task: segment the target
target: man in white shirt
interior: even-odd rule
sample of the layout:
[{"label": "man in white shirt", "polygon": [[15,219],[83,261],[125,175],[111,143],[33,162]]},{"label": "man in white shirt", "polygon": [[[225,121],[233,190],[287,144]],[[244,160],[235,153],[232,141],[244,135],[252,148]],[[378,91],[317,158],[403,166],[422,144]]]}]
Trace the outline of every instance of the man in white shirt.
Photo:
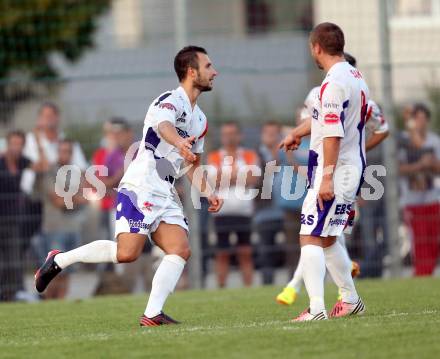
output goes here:
[{"label": "man in white shirt", "polygon": [[[388,135],[388,124],[384,117],[380,108],[373,100],[369,100],[368,105],[365,128],[366,130],[366,143],[365,147],[367,152],[380,144]],[[276,299],[278,303],[285,305],[292,305],[296,300],[297,296],[301,289],[303,281],[303,271],[301,262],[299,262],[292,278],[284,288],[282,292],[277,295]],[[303,121],[311,121],[313,115],[315,102],[319,102],[320,86],[316,86],[310,91],[305,100],[300,114]],[[344,53],[345,60],[352,66],[356,68],[356,59],[348,53]],[[355,277],[360,274],[360,267],[358,263],[354,261],[352,263],[352,276]],[[343,232],[338,238],[341,244],[345,247],[345,237]]]},{"label": "man in white shirt", "polygon": [[[64,134],[59,130],[60,120],[60,110],[56,104],[49,102],[45,102],[39,108],[36,126],[33,132],[26,133],[26,142],[23,154],[30,159],[33,163],[41,165],[36,168],[44,172],[48,165],[54,165],[57,161],[59,140],[64,138]],[[81,171],[85,171],[87,167],[87,162],[79,144],[73,142],[72,165],[78,166]],[[43,164],[47,160],[47,165]]]},{"label": "man in white shirt", "polygon": [[337,25],[330,23],[321,23],[313,29],[310,36],[310,45],[312,56],[319,68],[325,70],[327,74],[320,88],[319,100],[315,102],[312,120],[294,129],[282,142],[282,147],[286,150],[296,150],[303,136],[311,135],[311,139],[307,177],[309,185],[307,195],[302,208],[300,239],[304,281],[310,300],[310,307],[298,316],[295,321],[323,320],[328,318],[324,303],[324,281],[326,266],[336,283],[341,289],[342,300],[337,302],[330,316],[335,317],[364,313],[365,307],[356,291],[351,274],[351,262],[344,247],[335,239],[341,234],[349,219],[349,215],[362,182],[362,175],[366,165],[365,158],[365,144],[364,129],[369,90],[360,72],[345,61],[344,54],[345,41],[343,32]]},{"label": "man in white shirt", "polygon": [[120,183],[118,191],[115,241],[96,241],[68,252],[51,251],[43,265],[36,274],[36,286],[38,291],[42,292],[53,278],[63,269],[76,262],[98,263],[107,262],[119,263],[132,262],[138,258],[148,237],[166,253],[153,278],[152,288],[146,309],[140,321],[140,326],[154,326],[179,323],[162,312],[166,299],[174,290],[190,254],[188,235],[188,223],[175,197],[174,182],[181,172],[180,168],[183,162],[191,165],[186,174],[190,181],[203,193],[208,193],[209,211],[216,212],[220,210],[223,202],[211,189],[205,178],[200,181],[193,181],[193,177],[201,162],[205,135],[207,131],[207,119],[196,103],[200,93],[212,90],[214,78],[217,74],[204,48],[193,46],[188,46],[179,51],[174,60],[174,67],[180,83],[179,88],[164,93],[154,100],[148,109],[144,123],[143,137],[136,157],[129,166]]}]

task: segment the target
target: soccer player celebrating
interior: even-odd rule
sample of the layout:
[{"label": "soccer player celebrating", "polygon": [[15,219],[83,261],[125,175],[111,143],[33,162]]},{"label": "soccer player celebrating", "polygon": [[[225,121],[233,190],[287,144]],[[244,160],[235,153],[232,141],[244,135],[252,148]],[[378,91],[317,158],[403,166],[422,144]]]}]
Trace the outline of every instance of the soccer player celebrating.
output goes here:
[{"label": "soccer player celebrating", "polygon": [[341,290],[342,300],[336,303],[331,316],[342,316],[362,313],[366,309],[356,290],[351,274],[351,264],[346,251],[336,239],[343,231],[356,196],[362,182],[362,177],[365,167],[365,147],[364,128],[369,90],[360,72],[345,61],[344,54],[345,41],[343,32],[337,25],[330,23],[321,23],[312,30],[310,37],[311,54],[319,68],[328,72],[320,88],[319,100],[315,104],[311,123],[307,121],[293,130],[281,143],[281,147],[288,151],[296,149],[304,136],[311,135],[308,169],[308,190],[302,209],[302,221],[300,233],[301,255],[304,282],[310,299],[310,306],[294,320],[299,321],[324,320],[328,318],[324,303],[324,282],[326,266],[335,282]]},{"label": "soccer player celebrating", "polygon": [[[366,143],[365,147],[367,152],[380,144],[388,135],[388,125],[379,106],[372,100],[368,100],[368,107],[365,121],[366,135]],[[303,280],[303,271],[301,262],[300,260],[292,278],[283,290],[276,297],[277,302],[284,305],[292,305],[296,300],[297,296],[301,289]],[[305,121],[311,122],[313,114],[314,105],[319,100],[320,86],[316,86],[310,91],[305,100],[301,115]],[[356,262],[352,260],[352,269],[351,273],[353,278],[360,274],[360,265]],[[356,59],[351,55],[345,52],[344,55],[345,59],[351,66],[356,67]],[[337,239],[345,248],[345,237],[343,232]]]},{"label": "soccer player celebrating", "polygon": [[204,137],[208,129],[207,119],[197,104],[198,97],[203,92],[212,90],[214,78],[217,74],[205,49],[194,46],[188,46],[179,51],[174,60],[174,66],[180,85],[177,89],[164,93],[154,100],[149,108],[144,122],[143,139],[140,144],[136,158],[130,164],[119,185],[117,203],[115,238],[118,242],[102,240],[96,241],[65,253],[55,250],[49,252],[45,262],[35,274],[35,283],[38,291],[43,292],[52,279],[65,268],[77,262],[88,263],[101,263],[105,262],[124,263],[135,261],[142,252],[147,236],[166,253],[153,278],[151,291],[146,309],[140,321],[140,326],[154,326],[179,323],[162,312],[166,299],[174,290],[190,254],[190,248],[188,238],[188,223],[177,201],[174,186],[175,178],[179,175],[182,161],[192,165],[186,174],[190,181],[203,193],[208,193],[209,211],[218,212],[224,202],[214,193],[205,179],[201,181],[193,181],[194,174],[201,161],[204,143]]}]

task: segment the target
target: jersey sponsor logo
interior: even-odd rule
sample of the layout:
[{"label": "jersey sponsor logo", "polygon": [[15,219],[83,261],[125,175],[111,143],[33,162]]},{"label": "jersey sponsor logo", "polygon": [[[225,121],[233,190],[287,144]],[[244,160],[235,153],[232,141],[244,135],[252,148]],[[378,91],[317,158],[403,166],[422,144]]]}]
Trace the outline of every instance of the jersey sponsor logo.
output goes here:
[{"label": "jersey sponsor logo", "polygon": [[149,224],[145,223],[140,220],[136,220],[130,219],[128,223],[129,223],[129,227],[132,228],[144,229],[145,230],[150,229],[151,225],[152,224]]},{"label": "jersey sponsor logo", "polygon": [[181,116],[181,117],[176,120],[178,122],[184,123],[186,122],[186,118],[185,118],[186,116],[186,112],[184,111]]},{"label": "jersey sponsor logo", "polygon": [[313,225],[314,223],[314,215],[311,215],[301,214],[301,224],[308,225]]},{"label": "jersey sponsor logo", "polygon": [[339,104],[337,103],[329,103],[327,102],[323,104],[323,107],[329,109],[337,109],[339,108]]},{"label": "jersey sponsor logo", "polygon": [[337,204],[335,208],[335,214],[337,215],[350,214],[352,206],[351,204]]},{"label": "jersey sponsor logo", "polygon": [[335,124],[339,122],[340,118],[336,113],[329,113],[324,116],[324,122],[328,124]]},{"label": "jersey sponsor logo", "polygon": [[182,138],[186,138],[190,137],[188,133],[186,133],[188,132],[177,127],[176,128],[176,129],[178,133]]},{"label": "jersey sponsor logo", "polygon": [[170,103],[160,103],[159,106],[159,108],[164,109],[166,109],[177,112],[177,111],[174,105]]},{"label": "jersey sponsor logo", "polygon": [[339,218],[335,219],[331,218],[329,222],[329,226],[345,226],[347,222],[347,220],[345,219],[341,219]]},{"label": "jersey sponsor logo", "polygon": [[317,109],[315,108],[313,108],[313,112],[312,117],[314,120],[318,120],[319,113]]},{"label": "jersey sponsor logo", "polygon": [[155,206],[151,203],[146,201],[146,202],[143,203],[143,205],[142,209],[145,210],[152,212],[150,211],[152,211],[152,207]]}]

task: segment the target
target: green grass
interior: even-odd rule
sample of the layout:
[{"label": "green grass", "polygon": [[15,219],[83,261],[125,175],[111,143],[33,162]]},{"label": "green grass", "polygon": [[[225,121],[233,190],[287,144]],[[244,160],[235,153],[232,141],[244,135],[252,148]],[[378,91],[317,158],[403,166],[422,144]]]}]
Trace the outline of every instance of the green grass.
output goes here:
[{"label": "green grass", "polygon": [[[47,302],[40,304],[0,304],[0,358],[129,358],[133,357],[146,358],[308,358],[328,359],[333,358],[393,358],[438,358],[440,350],[440,279],[407,279],[383,281],[358,281],[358,288],[366,303],[368,312],[365,316],[319,322],[293,324],[288,321],[306,306],[306,298],[302,294],[294,307],[282,307],[273,301],[279,287],[215,291],[192,291],[176,293],[170,298],[166,309],[169,314],[185,323],[181,325],[155,328],[138,328],[138,319],[144,308],[146,296],[119,296],[72,302]],[[330,286],[326,300],[329,309],[333,303],[337,292]]]}]

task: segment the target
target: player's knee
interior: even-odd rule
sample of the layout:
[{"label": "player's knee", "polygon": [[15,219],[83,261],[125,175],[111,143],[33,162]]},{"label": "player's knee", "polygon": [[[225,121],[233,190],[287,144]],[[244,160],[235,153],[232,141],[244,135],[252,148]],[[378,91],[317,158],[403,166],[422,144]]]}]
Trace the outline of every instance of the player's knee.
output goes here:
[{"label": "player's knee", "polygon": [[126,250],[118,248],[117,254],[117,258],[119,263],[129,263],[134,261],[138,258],[139,254],[137,252],[129,250]]},{"label": "player's knee", "polygon": [[191,254],[191,250],[189,246],[182,246],[182,247],[176,250],[176,254],[181,257],[186,261],[190,258]]},{"label": "player's knee", "polygon": [[187,261],[190,258],[191,254],[191,249],[188,247],[184,248],[183,248],[180,256]]}]

